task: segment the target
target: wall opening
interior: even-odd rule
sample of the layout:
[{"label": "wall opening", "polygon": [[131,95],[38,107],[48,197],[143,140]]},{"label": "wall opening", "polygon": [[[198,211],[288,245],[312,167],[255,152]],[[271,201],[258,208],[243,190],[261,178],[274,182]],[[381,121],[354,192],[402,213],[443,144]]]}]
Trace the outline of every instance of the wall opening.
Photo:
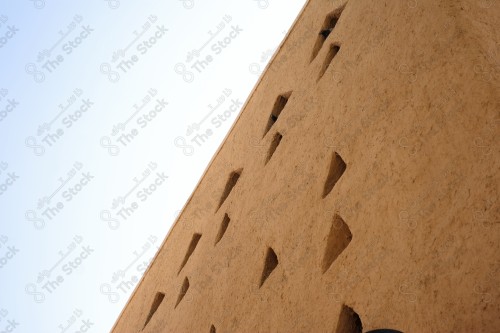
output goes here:
[{"label": "wall opening", "polygon": [[274,136],[269,149],[265,164],[267,164],[273,155],[281,141],[282,137],[283,136],[279,133],[276,133]]},{"label": "wall opening", "polygon": [[179,269],[178,274],[180,273],[180,272],[186,264],[190,257],[194,251],[202,235],[198,233],[194,233],[192,238],[184,258]]},{"label": "wall opening", "polygon": [[214,246],[221,240],[225,233],[229,225],[230,221],[230,219],[227,213],[226,213],[221,224],[217,235],[215,241]]},{"label": "wall opening", "polygon": [[339,51],[340,50],[340,46],[333,44],[332,44],[327,54],[319,73],[319,75],[317,79],[317,83],[320,80],[325,73],[331,63]]},{"label": "wall opening", "polygon": [[362,324],[361,320],[359,316],[353,309],[349,307],[344,304],[342,307],[339,317],[338,323],[337,324],[336,333],[362,333]]},{"label": "wall opening", "polygon": [[321,49],[325,41],[331,33],[335,27],[338,21],[343,10],[343,7],[342,7],[327,15],[321,28],[315,43],[310,61],[311,62],[313,61]]},{"label": "wall opening", "polygon": [[175,309],[182,300],[187,292],[189,288],[189,281],[187,277],[185,277],[185,278],[182,285],[175,305],[174,308]]},{"label": "wall opening", "polygon": [[238,181],[241,175],[243,169],[239,169],[237,170],[232,172],[229,177],[226,184],[217,209],[217,210],[220,208],[227,198]]},{"label": "wall opening", "polygon": [[331,161],[328,175],[325,183],[322,197],[325,198],[331,191],[337,182],[346,170],[346,165],[341,156],[334,151]]},{"label": "wall opening", "polygon": [[216,333],[216,329],[214,325],[211,325],[210,329],[210,333]]},{"label": "wall opening", "polygon": [[322,272],[325,273],[329,269],[332,264],[337,258],[346,248],[352,240],[352,234],[348,226],[344,221],[339,215],[335,214],[330,229],[328,237],[325,251],[322,263]]},{"label": "wall opening", "polygon": [[277,99],[274,104],[273,108],[264,132],[263,137],[264,137],[274,124],[277,120],[282,111],[285,107],[290,97],[292,92],[291,91],[284,94],[279,95]]},{"label": "wall opening", "polygon": [[165,294],[161,292],[157,292],[155,296],[151,305],[150,310],[147,317],[144,325],[143,328],[144,329],[147,325],[159,307],[162,302],[164,298]]},{"label": "wall opening", "polygon": [[278,263],[278,259],[276,254],[273,249],[269,247],[267,250],[265,260],[263,271],[261,276],[259,288],[262,287],[262,286],[267,279],[275,268],[277,267]]}]

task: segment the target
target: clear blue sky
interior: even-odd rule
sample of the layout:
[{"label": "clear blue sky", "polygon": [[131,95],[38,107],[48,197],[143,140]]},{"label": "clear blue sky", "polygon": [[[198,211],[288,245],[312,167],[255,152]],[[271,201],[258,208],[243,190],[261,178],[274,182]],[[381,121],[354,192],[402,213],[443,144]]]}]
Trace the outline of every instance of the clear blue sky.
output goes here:
[{"label": "clear blue sky", "polygon": [[[306,0],[184,1],[96,1],[6,0],[0,6],[0,331],[10,327],[15,332],[76,332],[85,328],[90,332],[108,332],[137,283],[236,117],[265,66],[304,4]],[[234,110],[228,118],[222,115],[230,108]]]}]

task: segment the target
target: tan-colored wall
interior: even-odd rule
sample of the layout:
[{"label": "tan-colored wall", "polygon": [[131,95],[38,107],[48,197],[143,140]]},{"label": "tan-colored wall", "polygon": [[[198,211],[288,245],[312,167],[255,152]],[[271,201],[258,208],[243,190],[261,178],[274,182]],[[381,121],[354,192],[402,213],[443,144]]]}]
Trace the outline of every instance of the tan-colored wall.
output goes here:
[{"label": "tan-colored wall", "polygon": [[[309,0],[248,100],[244,108],[114,327],[113,332],[306,332],[356,332],[356,313],[364,330],[387,327],[407,332],[496,332],[500,326],[499,285],[500,266],[499,179],[500,6],[496,1],[368,0],[332,1]],[[311,56],[326,16],[346,5],[339,20],[312,63]],[[279,95],[289,96],[287,103],[277,120],[264,137],[266,125]],[[235,171],[242,173],[226,200],[218,207],[231,174]],[[341,46],[321,79],[317,81],[332,44]],[[277,132],[283,136],[270,160],[265,163]],[[215,245],[223,220],[228,228]],[[195,233],[192,255],[185,258]],[[153,304],[156,311],[143,329]],[[165,296],[153,301],[159,292]]]}]

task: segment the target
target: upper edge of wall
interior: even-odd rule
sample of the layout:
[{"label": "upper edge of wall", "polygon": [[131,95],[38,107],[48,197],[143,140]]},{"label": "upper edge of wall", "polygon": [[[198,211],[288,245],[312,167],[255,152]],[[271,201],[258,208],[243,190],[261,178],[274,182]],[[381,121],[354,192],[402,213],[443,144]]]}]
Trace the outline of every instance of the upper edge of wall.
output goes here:
[{"label": "upper edge of wall", "polygon": [[213,156],[199,179],[193,191],[182,208],[181,212],[171,226],[166,236],[154,257],[135,288],[116,320],[111,330],[112,333],[116,328],[122,316],[129,306],[136,293],[141,286],[146,276],[156,260],[160,252],[167,241],[173,230],[184,213],[187,206],[191,201],[202,180],[203,180],[212,164],[219,154],[223,147],[226,143],[228,138],[232,133],[243,112],[245,111],[248,104],[277,56],[280,52],[284,44],[285,44],[300,18],[311,1],[312,0],[306,0],[306,2],[301,9],[275,52],[266,66],[263,72],[252,89],[240,112]]}]

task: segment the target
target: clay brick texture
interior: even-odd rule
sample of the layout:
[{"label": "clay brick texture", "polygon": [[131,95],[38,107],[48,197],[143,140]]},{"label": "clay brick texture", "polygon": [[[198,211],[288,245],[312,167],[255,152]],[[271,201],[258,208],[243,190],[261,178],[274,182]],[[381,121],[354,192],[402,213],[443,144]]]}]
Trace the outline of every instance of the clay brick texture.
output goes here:
[{"label": "clay brick texture", "polygon": [[500,327],[499,283],[500,269],[499,179],[500,73],[498,40],[500,33],[500,5],[496,1],[478,0],[353,0],[345,1],[308,0],[250,95],[238,117],[114,326],[113,333],[196,332],[364,332],[384,328],[404,332],[497,332]]}]

